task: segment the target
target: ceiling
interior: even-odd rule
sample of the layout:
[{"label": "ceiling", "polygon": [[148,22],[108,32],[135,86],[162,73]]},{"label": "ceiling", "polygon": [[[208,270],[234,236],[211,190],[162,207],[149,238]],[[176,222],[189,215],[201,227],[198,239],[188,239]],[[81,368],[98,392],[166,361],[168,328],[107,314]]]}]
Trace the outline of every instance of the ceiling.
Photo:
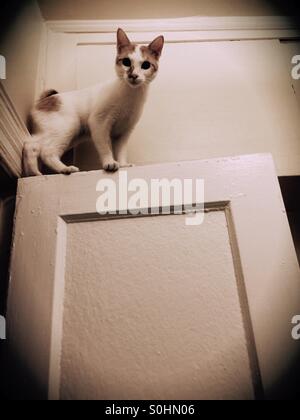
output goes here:
[{"label": "ceiling", "polygon": [[199,15],[204,16],[258,16],[287,14],[274,7],[274,3],[280,2],[281,0],[274,1],[268,0],[185,0],[81,0],[38,0],[43,17],[47,20],[74,20],[81,19],[85,20],[96,19],[135,19],[158,18],[173,18]]}]

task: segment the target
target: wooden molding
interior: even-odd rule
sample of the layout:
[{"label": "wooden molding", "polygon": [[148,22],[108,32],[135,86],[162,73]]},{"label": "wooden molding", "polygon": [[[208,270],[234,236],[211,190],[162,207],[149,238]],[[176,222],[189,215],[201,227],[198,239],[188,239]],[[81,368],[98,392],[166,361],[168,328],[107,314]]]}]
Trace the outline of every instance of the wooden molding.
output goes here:
[{"label": "wooden molding", "polygon": [[[194,17],[170,19],[118,20],[73,20],[51,21],[46,22],[47,28],[51,31],[61,33],[110,33],[115,32],[118,26],[129,32],[154,32],[158,31],[167,32],[190,32],[188,31],[200,32],[203,40],[218,39],[222,40],[229,39],[261,39],[265,37],[269,39],[282,39],[295,38],[299,37],[300,32],[297,30],[297,26],[292,17],[276,16],[252,17],[206,17],[194,16]],[[166,34],[168,40],[168,35],[173,36],[170,34]]]},{"label": "wooden molding", "polygon": [[19,116],[16,110],[4,88],[2,83],[0,83],[0,163],[11,176],[16,177],[20,177],[22,174],[22,153],[24,140],[28,137],[29,133],[25,125]]}]

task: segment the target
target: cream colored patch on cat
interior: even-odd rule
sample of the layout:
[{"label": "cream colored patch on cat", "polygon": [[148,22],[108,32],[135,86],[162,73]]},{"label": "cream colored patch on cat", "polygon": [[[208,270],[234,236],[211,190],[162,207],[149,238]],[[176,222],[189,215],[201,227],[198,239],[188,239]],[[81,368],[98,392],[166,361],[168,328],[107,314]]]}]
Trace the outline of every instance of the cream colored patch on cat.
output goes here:
[{"label": "cream colored patch on cat", "polygon": [[40,171],[40,163],[44,163],[49,168],[56,173],[68,174],[80,171],[77,167],[65,165],[61,160],[62,155],[77,144],[83,131],[89,132],[98,152],[103,169],[109,171],[115,171],[122,167],[130,166],[127,162],[126,152],[128,139],[133,129],[140,118],[146,98],[149,84],[156,76],[158,69],[158,64],[164,44],[164,37],[160,36],[147,46],[138,46],[132,43],[122,29],[118,29],[117,36],[117,56],[115,65],[117,76],[115,80],[82,90],[64,93],[60,94],[53,90],[44,92],[32,111],[31,116],[34,129],[31,138],[24,144],[23,157],[24,172],[26,176],[42,175]]}]

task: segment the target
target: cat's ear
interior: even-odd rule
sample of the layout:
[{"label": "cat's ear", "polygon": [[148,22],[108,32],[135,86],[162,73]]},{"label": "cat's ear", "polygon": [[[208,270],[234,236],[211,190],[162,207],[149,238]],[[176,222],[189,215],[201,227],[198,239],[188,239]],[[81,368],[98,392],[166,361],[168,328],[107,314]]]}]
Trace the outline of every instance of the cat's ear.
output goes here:
[{"label": "cat's ear", "polygon": [[153,55],[158,59],[161,55],[164,44],[164,38],[163,36],[159,36],[153,40],[148,46],[148,48]]},{"label": "cat's ear", "polygon": [[125,32],[120,27],[117,32],[117,46],[118,52],[121,52],[122,49],[131,45],[131,43]]}]

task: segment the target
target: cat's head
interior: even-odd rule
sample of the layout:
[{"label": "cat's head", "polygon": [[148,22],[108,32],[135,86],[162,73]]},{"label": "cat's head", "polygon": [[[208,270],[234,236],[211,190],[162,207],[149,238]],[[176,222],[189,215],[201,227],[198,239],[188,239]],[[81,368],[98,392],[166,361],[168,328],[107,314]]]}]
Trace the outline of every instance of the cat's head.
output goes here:
[{"label": "cat's head", "polygon": [[119,78],[126,81],[128,85],[134,88],[150,83],[156,76],[158,69],[158,65],[164,43],[164,36],[159,36],[147,46],[139,46],[131,42],[124,31],[122,29],[118,29],[117,34],[117,48],[116,71]]}]

